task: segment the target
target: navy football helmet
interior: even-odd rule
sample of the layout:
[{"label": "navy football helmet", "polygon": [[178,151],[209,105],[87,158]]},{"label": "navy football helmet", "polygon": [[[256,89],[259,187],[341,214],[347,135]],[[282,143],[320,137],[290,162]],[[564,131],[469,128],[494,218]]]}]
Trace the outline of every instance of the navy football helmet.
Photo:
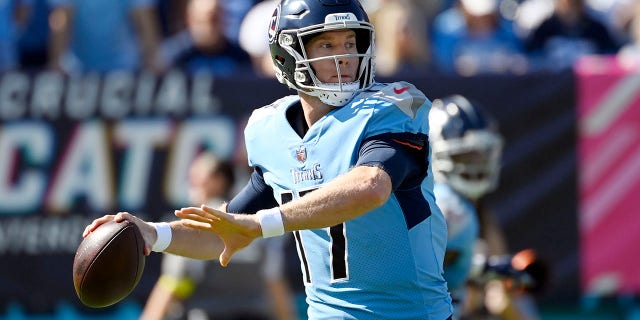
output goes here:
[{"label": "navy football helmet", "polygon": [[495,189],[499,178],[500,164],[503,144],[503,140],[497,129],[497,123],[479,105],[472,103],[462,95],[454,95],[434,100],[429,116],[430,132],[434,176],[436,180],[447,183],[456,191],[472,199],[476,199]]},{"label": "navy football helmet", "polygon": [[[334,106],[343,106],[359,91],[370,87],[373,82],[374,68],[373,64],[374,40],[374,28],[361,4],[356,0],[283,0],[277,5],[270,22],[269,31],[269,41],[271,54],[277,79],[282,83],[295,90],[317,97],[324,103]],[[355,30],[357,54],[334,55],[310,60],[304,44],[313,37],[323,32],[344,29]],[[346,57],[359,57],[359,67],[357,80],[353,82],[323,83],[319,81],[310,63],[320,59],[329,59],[334,61],[339,74],[341,74],[339,60]]]}]

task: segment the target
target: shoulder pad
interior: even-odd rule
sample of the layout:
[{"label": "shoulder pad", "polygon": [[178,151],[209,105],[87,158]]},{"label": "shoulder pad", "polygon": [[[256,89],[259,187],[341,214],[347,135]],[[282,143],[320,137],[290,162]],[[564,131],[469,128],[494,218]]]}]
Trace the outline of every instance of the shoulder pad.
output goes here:
[{"label": "shoulder pad", "polygon": [[287,96],[279,99],[268,105],[255,109],[252,113],[249,119],[248,118],[247,127],[258,121],[268,116],[273,114],[277,111],[280,106],[286,106],[290,104],[299,97],[296,95],[290,95],[292,96]]},{"label": "shoulder pad", "polygon": [[416,115],[418,108],[428,100],[424,94],[412,84],[403,81],[397,82],[386,84],[377,84],[369,90],[373,91],[370,97],[391,103],[396,106],[408,116],[413,119]]}]

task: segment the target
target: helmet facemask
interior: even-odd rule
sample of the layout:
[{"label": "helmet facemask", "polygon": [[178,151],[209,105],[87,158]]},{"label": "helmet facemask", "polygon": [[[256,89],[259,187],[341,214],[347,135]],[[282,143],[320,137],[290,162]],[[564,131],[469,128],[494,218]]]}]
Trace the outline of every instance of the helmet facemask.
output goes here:
[{"label": "helmet facemask", "polygon": [[501,156],[503,143],[501,137],[490,131],[473,130],[468,132],[461,138],[442,140],[433,143],[433,160],[434,172],[439,180],[444,180],[455,190],[469,198],[476,199],[492,191],[496,188],[499,177]]},{"label": "helmet facemask", "polygon": [[[341,107],[351,100],[356,93],[371,86],[373,82],[374,68],[373,64],[374,40],[374,30],[372,25],[365,21],[358,21],[354,15],[350,13],[343,14],[330,14],[325,17],[325,23],[310,26],[298,29],[284,30],[280,33],[277,40],[279,46],[295,59],[295,68],[292,75],[284,73],[278,65],[274,66],[278,80],[292,88],[309,95],[318,97],[324,103],[332,106]],[[305,45],[310,39],[324,32],[344,30],[346,29],[353,30],[356,34],[356,45],[358,54],[350,54],[333,55],[310,59]],[[310,63],[320,60],[332,60],[335,65],[339,77],[337,83],[325,83],[319,80]],[[355,81],[351,82],[346,82],[341,79],[340,59],[358,57],[359,63]],[[278,64],[277,57],[274,62]]]}]

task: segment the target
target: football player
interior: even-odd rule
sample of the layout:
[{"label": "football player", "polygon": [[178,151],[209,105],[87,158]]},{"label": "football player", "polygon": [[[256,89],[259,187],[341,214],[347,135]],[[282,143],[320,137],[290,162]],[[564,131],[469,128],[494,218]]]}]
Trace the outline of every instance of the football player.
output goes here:
[{"label": "football player", "polygon": [[147,242],[147,251],[162,251],[199,258],[219,258],[222,265],[226,265],[235,253],[259,237],[273,237],[292,231],[296,241],[309,306],[307,313],[310,319],[450,319],[452,312],[451,299],[442,273],[447,233],[445,219],[435,202],[428,136],[428,118],[431,102],[418,88],[408,82],[380,83],[374,82],[374,29],[358,0],[283,0],[276,7],[268,30],[271,54],[278,80],[295,91],[298,95],[287,96],[253,112],[244,131],[248,160],[254,171],[247,186],[225,206],[213,208],[207,206],[184,208],[175,212],[182,220],[169,223],[149,224],[128,213],[107,216],[97,219],[87,227],[85,235],[105,221],[127,219],[137,222]]},{"label": "football player", "polygon": [[496,188],[499,178],[503,139],[498,130],[496,121],[479,105],[460,95],[453,95],[434,100],[429,117],[433,167],[436,183],[434,189],[438,205],[445,216],[448,227],[448,242],[445,257],[445,276],[451,292],[455,311],[455,318],[475,318],[479,310],[502,315],[506,319],[531,319],[534,312],[524,310],[514,305],[498,305],[497,301],[508,301],[512,298],[503,295],[503,299],[492,298],[485,302],[485,288],[491,288],[491,297],[498,296],[498,292],[509,295],[509,288],[499,291],[493,289],[503,281],[509,281],[507,285],[512,286],[516,283],[531,289],[534,285],[532,275],[525,271],[536,259],[535,255],[520,254],[518,260],[522,268],[512,266],[511,257],[507,252],[505,241],[500,228],[489,212],[482,211],[481,198]]}]

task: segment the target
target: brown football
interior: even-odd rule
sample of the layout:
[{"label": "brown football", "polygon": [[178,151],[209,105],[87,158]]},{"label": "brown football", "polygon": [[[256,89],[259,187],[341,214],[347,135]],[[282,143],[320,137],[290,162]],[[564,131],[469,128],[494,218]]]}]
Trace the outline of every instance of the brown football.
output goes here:
[{"label": "brown football", "polygon": [[98,308],[110,306],[120,301],[126,297],[134,290],[142,276],[145,264],[145,257],[143,252],[144,241],[138,227],[133,223],[125,220],[121,222],[110,221],[100,226],[86,237],[79,245],[76,252],[73,265],[73,279],[76,292],[82,303],[89,307]]}]

